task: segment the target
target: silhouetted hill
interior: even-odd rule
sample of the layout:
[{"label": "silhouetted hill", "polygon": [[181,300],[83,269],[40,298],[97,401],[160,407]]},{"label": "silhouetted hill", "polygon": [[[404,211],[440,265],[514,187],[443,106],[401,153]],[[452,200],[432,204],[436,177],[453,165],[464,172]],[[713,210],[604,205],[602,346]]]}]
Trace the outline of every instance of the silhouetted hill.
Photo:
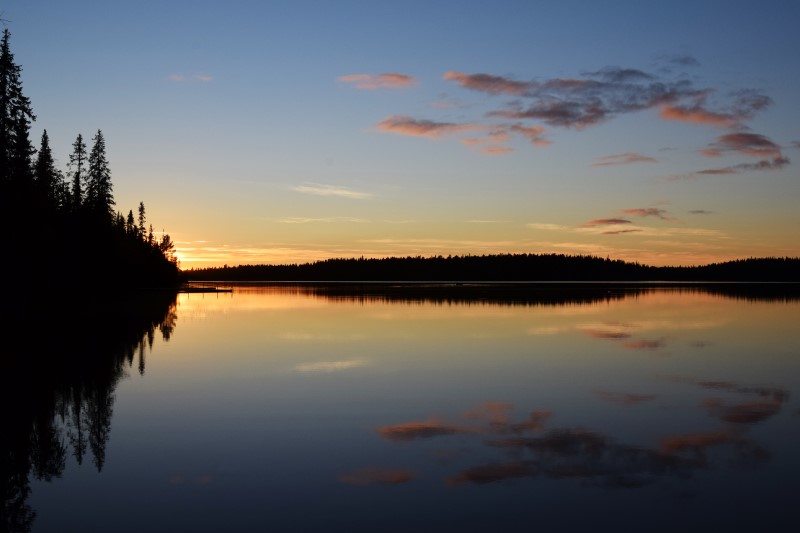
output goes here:
[{"label": "silhouetted hill", "polygon": [[752,258],[692,267],[657,267],[593,256],[553,254],[502,254],[477,256],[395,257],[376,259],[357,258],[347,259],[330,259],[311,263],[284,265],[247,265],[188,270],[184,272],[190,280],[201,281],[343,281],[484,282],[586,282],[591,281],[646,282],[800,282],[800,258]]}]

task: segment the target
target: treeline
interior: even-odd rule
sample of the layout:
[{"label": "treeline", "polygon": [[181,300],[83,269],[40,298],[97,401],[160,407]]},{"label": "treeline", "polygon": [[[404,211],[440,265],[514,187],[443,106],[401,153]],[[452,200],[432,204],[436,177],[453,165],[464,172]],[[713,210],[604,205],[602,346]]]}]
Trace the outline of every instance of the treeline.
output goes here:
[{"label": "treeline", "polygon": [[475,256],[471,255],[457,256],[330,259],[306,264],[226,266],[185,271],[189,279],[200,281],[408,281],[468,282],[607,281],[624,281],[712,282],[716,281],[785,282],[800,282],[800,258],[752,258],[700,266],[658,267],[586,255],[542,254],[500,254]]},{"label": "treeline", "polygon": [[101,130],[93,136],[90,149],[80,133],[73,144],[66,171],[57,168],[46,129],[36,149],[30,139],[30,127],[35,118],[30,101],[23,93],[20,66],[15,63],[9,44],[10,32],[6,29],[3,33],[0,55],[0,225],[2,229],[3,267],[14,288],[27,291],[33,287],[93,289],[110,286],[116,288],[176,285],[179,271],[172,241],[166,233],[156,236],[151,225],[147,225],[144,203],[139,204],[136,217],[131,209],[126,216],[116,211],[105,139]]}]

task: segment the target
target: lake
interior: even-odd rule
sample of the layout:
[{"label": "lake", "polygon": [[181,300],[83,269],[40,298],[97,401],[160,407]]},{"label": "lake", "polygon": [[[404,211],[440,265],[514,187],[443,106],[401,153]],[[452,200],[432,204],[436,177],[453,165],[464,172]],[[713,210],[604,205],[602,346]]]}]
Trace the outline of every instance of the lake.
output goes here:
[{"label": "lake", "polygon": [[[643,531],[793,531],[800,478],[800,297],[766,285],[754,291],[739,287],[559,286],[243,286],[228,293],[182,293],[149,305],[113,312],[105,307],[86,320],[40,316],[36,331],[15,344],[14,362],[4,362],[4,519],[10,528],[37,531],[581,531],[589,529]],[[45,363],[28,357],[43,345],[50,354]]]}]

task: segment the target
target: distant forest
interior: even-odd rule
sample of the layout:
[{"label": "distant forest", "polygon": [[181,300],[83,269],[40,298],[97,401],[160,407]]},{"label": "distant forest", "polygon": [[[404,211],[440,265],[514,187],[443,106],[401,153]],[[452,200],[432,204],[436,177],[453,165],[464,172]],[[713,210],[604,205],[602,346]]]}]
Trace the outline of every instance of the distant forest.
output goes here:
[{"label": "distant forest", "polygon": [[800,258],[754,258],[697,266],[657,267],[585,255],[537,254],[502,254],[504,255],[413,257],[331,259],[305,264],[277,265],[249,265],[187,270],[187,278],[194,281],[368,281],[461,282],[615,281],[716,282],[800,282]]},{"label": "distant forest", "polygon": [[104,288],[163,287],[177,285],[180,273],[170,236],[162,232],[160,238],[147,223],[144,202],[138,204],[136,217],[131,209],[126,216],[116,211],[105,139],[100,129],[92,138],[90,148],[80,133],[74,140],[66,171],[57,168],[46,129],[36,150],[29,136],[31,124],[36,119],[30,101],[23,93],[20,66],[16,64],[9,45],[10,35],[6,28],[3,33],[0,55],[0,226],[3,232],[3,264],[8,282],[4,290],[28,296],[35,289],[77,289],[83,291]]}]

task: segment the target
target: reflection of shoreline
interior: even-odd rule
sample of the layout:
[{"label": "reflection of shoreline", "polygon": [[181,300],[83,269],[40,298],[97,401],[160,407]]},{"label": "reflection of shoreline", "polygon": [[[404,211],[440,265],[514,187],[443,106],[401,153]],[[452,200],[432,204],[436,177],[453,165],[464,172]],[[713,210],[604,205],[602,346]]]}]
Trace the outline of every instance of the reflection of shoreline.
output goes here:
[{"label": "reflection of shoreline", "polygon": [[800,283],[736,282],[476,282],[455,283],[451,282],[222,282],[204,281],[204,285],[213,287],[231,289],[235,292],[268,288],[308,294],[334,300],[437,303],[448,304],[481,304],[543,306],[553,306],[607,302],[661,292],[676,294],[704,294],[738,300],[772,302],[800,302]]},{"label": "reflection of shoreline", "polygon": [[106,445],[110,437],[116,386],[134,366],[141,375],[145,372],[145,354],[153,345],[157,331],[166,342],[176,326],[176,292],[155,291],[144,294],[130,295],[121,301],[64,304],[56,311],[51,306],[36,315],[19,315],[16,320],[6,322],[8,340],[0,374],[0,401],[7,407],[3,422],[3,435],[0,439],[0,525],[12,531],[29,531],[37,514],[27,503],[32,478],[48,482],[62,476],[70,454],[79,465],[88,457],[99,472],[104,466]]}]

